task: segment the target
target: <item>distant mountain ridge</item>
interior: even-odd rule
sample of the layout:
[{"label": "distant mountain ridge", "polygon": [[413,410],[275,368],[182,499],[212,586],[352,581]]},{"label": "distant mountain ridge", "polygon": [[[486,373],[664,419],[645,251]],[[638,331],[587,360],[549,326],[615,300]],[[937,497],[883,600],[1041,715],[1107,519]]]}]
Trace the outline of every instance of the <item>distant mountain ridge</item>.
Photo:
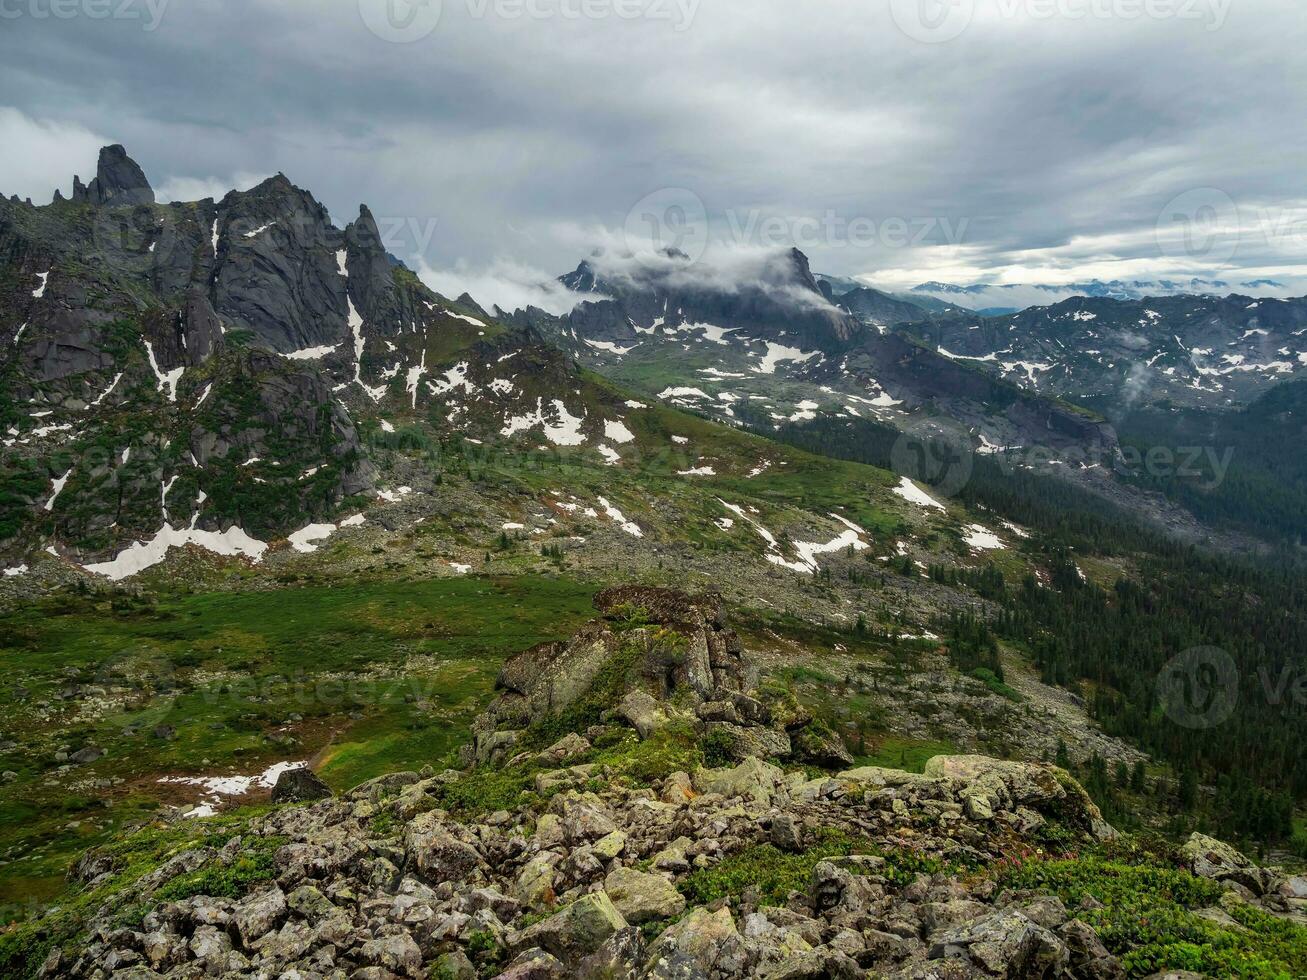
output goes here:
[{"label": "distant mountain ridge", "polygon": [[942,316],[903,327],[948,358],[967,362],[1041,392],[1080,401],[1112,416],[1163,398],[1179,404],[1219,408],[1249,402],[1275,384],[1307,373],[1307,299],[1260,299],[1234,294],[1225,297],[1185,295],[1126,301],[1107,298],[1076,298],[995,318],[972,313]]},{"label": "distant mountain ridge", "polygon": [[1265,293],[1286,291],[1288,285],[1270,278],[1236,282],[1195,277],[1188,279],[1129,280],[1110,280],[1092,279],[1063,284],[1031,283],[987,283],[957,284],[930,280],[912,287],[905,293],[909,298],[935,299],[953,303],[973,310],[998,314],[1017,311],[1040,303],[1043,298],[1055,302],[1078,296],[1093,298],[1109,298],[1127,301],[1156,297],[1184,295],[1205,295],[1224,296],[1241,289]]},{"label": "distant mountain ridge", "polygon": [[774,430],[826,414],[850,419],[871,418],[907,431],[921,426],[989,452],[995,446],[1039,444],[1056,453],[1072,451],[1081,456],[1111,457],[1116,435],[1098,418],[979,368],[951,358],[916,340],[909,325],[928,317],[963,315],[956,307],[935,312],[872,288],[811,274],[807,256],[793,249],[741,267],[669,253],[653,259],[596,255],[559,280],[572,291],[597,295],[560,318],[532,308],[515,313],[514,322],[539,330],[595,370],[673,404],[731,424]]}]

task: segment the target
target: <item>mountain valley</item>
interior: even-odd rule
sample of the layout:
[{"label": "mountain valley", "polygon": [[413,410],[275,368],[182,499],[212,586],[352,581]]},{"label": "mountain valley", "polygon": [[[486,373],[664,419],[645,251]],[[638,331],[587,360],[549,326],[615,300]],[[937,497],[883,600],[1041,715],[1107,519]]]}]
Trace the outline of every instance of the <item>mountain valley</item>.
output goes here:
[{"label": "mountain valley", "polygon": [[[1307,300],[1080,298],[997,318],[837,283],[791,249],[725,269],[671,250],[643,257],[594,255],[560,281],[589,299],[564,316],[440,296],[388,252],[368,207],[341,229],[314,197],[281,174],[217,200],[162,204],[122,146],[104,147],[93,180],[47,205],[0,199],[0,651],[8,666],[0,731],[0,971],[7,976],[563,976],[1145,976],[1196,958],[1199,970],[1274,977],[1305,968],[1302,705],[1255,703],[1259,678],[1300,670],[1307,618],[1300,563],[1302,474],[1274,457],[1300,432]],[[1249,705],[1227,728],[1177,725],[1159,679],[1178,655],[1213,646],[1233,662]],[[1196,477],[1129,465],[1155,446],[1237,448],[1212,488],[1219,452]],[[1165,924],[1134,933],[1114,902]],[[1205,834],[1233,840],[1267,868]]]}]

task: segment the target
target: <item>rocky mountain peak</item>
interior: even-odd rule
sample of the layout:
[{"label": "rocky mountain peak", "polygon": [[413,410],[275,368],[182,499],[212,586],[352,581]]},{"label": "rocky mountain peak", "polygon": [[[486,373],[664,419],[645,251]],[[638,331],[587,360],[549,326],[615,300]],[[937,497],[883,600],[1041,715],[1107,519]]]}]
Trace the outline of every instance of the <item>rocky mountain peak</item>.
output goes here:
[{"label": "rocky mountain peak", "polygon": [[785,255],[785,258],[792,268],[794,276],[799,283],[814,292],[821,292],[811,271],[810,262],[806,254],[796,247],[792,247]]},{"label": "rocky mountain peak", "polygon": [[143,170],[127,153],[121,144],[113,144],[102,148],[99,153],[96,176],[89,185],[82,185],[79,177],[74,177],[73,200],[99,205],[126,206],[155,204],[155,195]]}]

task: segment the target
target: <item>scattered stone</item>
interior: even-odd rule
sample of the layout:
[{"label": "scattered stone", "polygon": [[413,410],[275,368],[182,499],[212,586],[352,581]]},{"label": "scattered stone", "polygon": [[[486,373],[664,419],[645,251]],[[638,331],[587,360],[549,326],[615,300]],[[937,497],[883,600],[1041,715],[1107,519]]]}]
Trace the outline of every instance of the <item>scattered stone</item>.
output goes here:
[{"label": "scattered stone", "polygon": [[256,941],[278,925],[287,912],[287,904],[285,896],[281,889],[275,886],[270,890],[250,896],[234,907],[231,917],[231,922],[244,948],[248,949]]},{"label": "scattered stone", "polygon": [[359,956],[364,963],[383,968],[400,975],[417,978],[422,976],[422,952],[411,936],[406,933],[370,940],[361,947]]},{"label": "scattered stone", "polygon": [[749,757],[732,769],[699,769],[694,776],[694,787],[701,793],[716,793],[726,797],[742,797],[766,804],[770,802],[776,787],[785,774],[780,769],[755,757]]}]

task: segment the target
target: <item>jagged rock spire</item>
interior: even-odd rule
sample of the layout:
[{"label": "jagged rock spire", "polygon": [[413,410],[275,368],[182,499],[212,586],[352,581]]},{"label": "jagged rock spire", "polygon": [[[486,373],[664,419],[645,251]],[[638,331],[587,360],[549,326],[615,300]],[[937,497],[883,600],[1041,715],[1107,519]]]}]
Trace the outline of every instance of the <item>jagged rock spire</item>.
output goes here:
[{"label": "jagged rock spire", "polygon": [[129,206],[155,203],[155,195],[141,167],[129,156],[122,145],[114,144],[101,148],[99,155],[96,176],[89,185],[83,185],[78,176],[74,177],[73,200],[100,205]]}]

